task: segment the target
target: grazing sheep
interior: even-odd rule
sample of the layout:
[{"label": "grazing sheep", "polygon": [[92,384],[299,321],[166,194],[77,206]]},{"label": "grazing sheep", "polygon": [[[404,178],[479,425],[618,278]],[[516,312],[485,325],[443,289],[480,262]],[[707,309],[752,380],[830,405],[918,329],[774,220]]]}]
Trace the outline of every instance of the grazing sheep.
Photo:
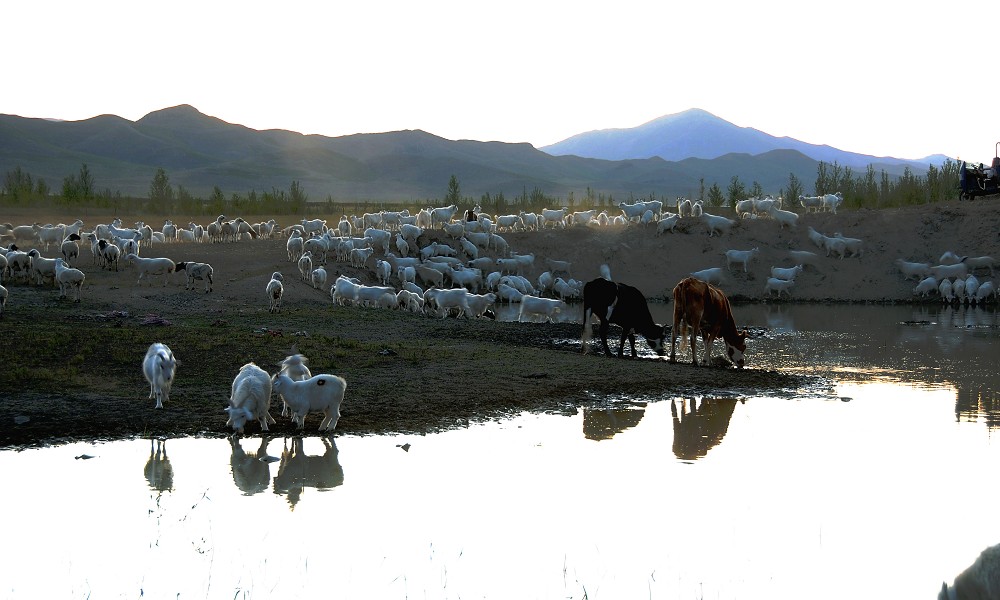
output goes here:
[{"label": "grazing sheep", "polygon": [[177,272],[183,271],[186,275],[186,282],[185,289],[194,289],[194,280],[201,280],[205,281],[205,292],[208,293],[213,290],[213,279],[214,271],[211,265],[206,263],[192,262],[189,261],[176,263],[175,268]]},{"label": "grazing sheep", "polygon": [[731,268],[733,264],[742,264],[744,273],[748,272],[748,264],[753,258],[759,254],[759,249],[755,247],[750,250],[727,250],[725,253],[727,264],[727,268]]},{"label": "grazing sheep", "polygon": [[167,400],[175,375],[178,363],[169,347],[161,343],[154,343],[149,346],[143,362],[143,373],[150,386],[150,392],[149,399],[156,399],[155,409],[163,408],[163,402]]},{"label": "grazing sheep", "polygon": [[269,312],[274,313],[280,310],[281,303],[283,292],[283,275],[279,272],[274,272],[271,279],[266,286],[266,293],[269,299]]},{"label": "grazing sheep", "polygon": [[269,413],[270,399],[272,391],[272,384],[270,376],[262,369],[251,362],[244,365],[233,380],[229,402],[229,406],[224,409],[228,416],[226,425],[232,427],[234,432],[242,434],[246,423],[252,420],[257,420],[260,424],[263,431],[268,431],[268,425],[276,422]]},{"label": "grazing sheep", "polygon": [[319,426],[319,432],[334,430],[340,417],[340,407],[346,391],[347,383],[343,378],[334,375],[320,374],[301,381],[296,381],[286,375],[278,373],[271,380],[272,389],[284,398],[300,430],[304,428],[305,418],[309,412],[323,412],[324,417]]},{"label": "grazing sheep", "polygon": [[764,293],[770,296],[772,292],[776,292],[779,298],[783,292],[791,296],[790,291],[795,282],[794,279],[787,280],[769,277],[765,286]]},{"label": "grazing sheep", "polygon": [[312,269],[313,269],[312,255],[311,251],[307,250],[298,259],[297,264],[301,280],[306,282],[310,281]]},{"label": "grazing sheep", "polygon": [[0,319],[2,319],[8,297],[8,290],[4,286],[0,285]]},{"label": "grazing sheep", "polygon": [[55,286],[55,271],[56,259],[43,257],[40,254],[37,249],[32,249],[27,254],[29,258],[29,272],[34,278],[37,285],[42,285],[46,279],[51,278]]},{"label": "grazing sheep", "polygon": [[60,289],[60,298],[65,298],[67,289],[76,287],[76,295],[75,302],[79,303],[83,285],[85,278],[85,274],[78,269],[67,267],[62,258],[57,258],[55,261],[55,277]]}]

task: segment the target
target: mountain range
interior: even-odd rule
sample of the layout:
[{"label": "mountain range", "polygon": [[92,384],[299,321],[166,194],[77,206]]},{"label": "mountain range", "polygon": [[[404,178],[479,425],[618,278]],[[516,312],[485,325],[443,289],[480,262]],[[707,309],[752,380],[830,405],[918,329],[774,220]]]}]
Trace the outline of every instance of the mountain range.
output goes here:
[{"label": "mountain range", "polygon": [[451,174],[458,178],[463,195],[478,199],[481,195],[502,193],[509,199],[536,188],[552,197],[583,196],[587,190],[621,199],[654,195],[658,197],[697,196],[702,179],[706,188],[716,183],[724,190],[735,175],[748,187],[756,180],[766,192],[777,193],[794,173],[810,191],[820,159],[862,170],[870,163],[896,177],[907,167],[921,175],[936,158],[913,161],[872,157],[772,136],[750,128],[742,128],[697,109],[669,115],[633,129],[589,132],[539,150],[529,144],[448,140],[420,130],[329,137],[278,130],[255,130],[203,114],[187,104],[153,112],[134,122],[111,114],[78,121],[59,121],[0,114],[0,173],[19,167],[58,191],[65,177],[77,174],[86,163],[98,190],[118,191],[127,196],[146,197],[157,168],[164,168],[173,186],[181,185],[195,196],[208,197],[215,185],[227,194],[287,189],[296,180],[312,200],[414,202],[444,197]]}]

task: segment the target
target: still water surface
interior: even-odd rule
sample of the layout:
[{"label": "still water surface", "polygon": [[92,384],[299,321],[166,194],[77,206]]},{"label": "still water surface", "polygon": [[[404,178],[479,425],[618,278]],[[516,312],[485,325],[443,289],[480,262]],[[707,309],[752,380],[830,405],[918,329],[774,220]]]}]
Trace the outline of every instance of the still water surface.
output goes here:
[{"label": "still water surface", "polygon": [[1000,516],[993,506],[1000,493],[1000,443],[996,443],[999,339],[996,312],[912,307],[752,306],[737,309],[745,324],[769,329],[750,344],[752,366],[810,373],[818,364],[835,376],[805,390],[776,397],[682,397],[601,399],[567,414],[528,415],[432,435],[317,438],[170,439],[158,456],[150,439],[0,452],[0,467],[9,479],[2,501],[5,541],[0,547],[0,597],[21,598],[863,598],[930,598],[988,546],[1000,542]]}]

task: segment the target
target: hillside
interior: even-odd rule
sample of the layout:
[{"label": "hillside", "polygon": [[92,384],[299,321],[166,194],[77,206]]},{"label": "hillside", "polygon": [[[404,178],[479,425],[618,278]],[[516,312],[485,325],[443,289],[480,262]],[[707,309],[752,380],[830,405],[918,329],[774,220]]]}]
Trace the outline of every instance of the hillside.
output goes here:
[{"label": "hillside", "polygon": [[[287,188],[297,180],[312,200],[415,202],[443,197],[451,174],[459,178],[463,195],[473,198],[503,193],[508,199],[537,188],[550,197],[583,196],[587,190],[621,199],[654,195],[665,198],[697,195],[701,179],[707,189],[714,183],[725,189],[734,174],[747,184],[758,181],[765,191],[777,194],[793,172],[802,182],[814,181],[817,161],[796,150],[755,147],[751,151],[735,150],[713,158],[690,158],[699,148],[689,147],[683,161],[658,158],[607,160],[574,156],[555,156],[526,144],[448,140],[420,130],[330,137],[279,130],[258,131],[203,114],[193,107],[184,105],[153,112],[134,122],[108,114],[81,121],[65,122],[0,115],[0,173],[19,167],[58,190],[64,178],[79,172],[81,164],[87,164],[98,190],[119,191],[129,196],[145,197],[157,168],[165,169],[173,187],[182,186],[193,195],[207,199],[216,185],[226,194]],[[716,143],[730,144],[726,130],[718,130]]]}]

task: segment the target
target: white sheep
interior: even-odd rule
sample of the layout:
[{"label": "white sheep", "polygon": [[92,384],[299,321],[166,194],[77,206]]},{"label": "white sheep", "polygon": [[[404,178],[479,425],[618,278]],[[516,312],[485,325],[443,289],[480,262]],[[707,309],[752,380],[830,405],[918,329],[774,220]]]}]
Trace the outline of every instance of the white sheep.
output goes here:
[{"label": "white sheep", "polygon": [[72,265],[72,259],[75,259],[79,257],[79,245],[77,242],[81,240],[80,236],[74,233],[67,236],[61,245],[60,251],[67,265]]},{"label": "white sheep", "polygon": [[256,419],[260,424],[263,431],[268,431],[268,425],[276,422],[269,412],[272,384],[271,379],[267,372],[251,362],[244,365],[234,379],[231,390],[229,406],[224,409],[228,413],[227,426],[231,426],[235,433],[242,433],[246,422]]},{"label": "white sheep", "polygon": [[979,257],[966,257],[962,260],[967,266],[971,273],[977,269],[988,269],[991,276],[994,274],[994,266],[996,262],[991,256],[981,256]]},{"label": "white sheep", "polygon": [[293,230],[286,242],[286,250],[289,263],[290,262],[297,262],[304,250],[304,240],[301,233],[297,230]]},{"label": "white sheep", "polygon": [[66,298],[67,289],[72,288],[76,288],[76,295],[75,302],[79,303],[82,290],[82,286],[85,280],[85,274],[78,269],[67,267],[62,257],[55,259],[55,277],[60,289],[60,298]]},{"label": "white sheep", "polygon": [[214,283],[213,279],[214,273],[214,268],[209,264],[189,261],[175,263],[175,272],[184,272],[186,276],[185,290],[194,289],[195,280],[205,281],[205,293],[212,292]]},{"label": "white sheep", "polygon": [[0,285],[0,319],[2,319],[7,301],[8,297],[8,290],[2,285]]},{"label": "white sheep", "polygon": [[388,262],[380,259],[376,261],[375,267],[375,271],[377,279],[383,286],[388,286],[392,271],[392,265]]},{"label": "white sheep", "polygon": [[950,303],[955,299],[952,283],[950,279],[945,278],[939,283],[938,292],[943,302]]},{"label": "white sheep", "polygon": [[341,275],[335,281],[330,290],[332,302],[336,305],[347,305],[358,300],[359,293],[361,286],[359,283]]},{"label": "white sheep", "polygon": [[278,373],[271,380],[271,388],[283,397],[288,405],[292,418],[297,424],[300,430],[304,428],[304,421],[309,412],[323,412],[324,417],[319,426],[319,431],[323,432],[335,429],[340,416],[340,406],[345,396],[347,381],[338,376],[325,374],[316,375],[304,380],[296,381],[284,374]]},{"label": "white sheep", "polygon": [[57,259],[42,257],[36,248],[27,252],[29,264],[29,270],[30,274],[35,280],[37,285],[42,285],[46,279],[52,278],[54,286],[56,284],[55,277],[55,267]]},{"label": "white sheep", "polygon": [[145,258],[137,256],[135,253],[130,253],[126,256],[125,260],[134,264],[139,274],[137,284],[148,275],[164,275],[164,288],[167,284],[169,275],[175,272],[176,268],[176,264],[173,260],[164,257],[154,258]]},{"label": "white sheep", "polygon": [[423,312],[424,302],[422,293],[418,293],[406,289],[402,289],[397,293],[396,298],[398,307],[415,313]]},{"label": "white sheep", "polygon": [[676,231],[676,227],[680,220],[680,216],[672,213],[657,222],[657,226],[655,234],[657,237],[667,231],[672,233]]},{"label": "white sheep", "polygon": [[153,343],[149,347],[143,361],[143,373],[150,386],[150,392],[149,399],[156,399],[155,409],[163,409],[163,402],[168,400],[169,394],[175,375],[178,363],[169,347],[161,343]]},{"label": "white sheep", "polygon": [[759,254],[759,248],[755,247],[749,250],[727,250],[725,253],[727,264],[727,268],[732,268],[732,264],[742,264],[744,273],[748,272],[748,266],[751,260]]},{"label": "white sheep", "polygon": [[[309,379],[312,375],[307,365],[309,361],[304,355],[297,353],[288,356],[279,364],[280,368],[279,374],[286,375],[292,379],[297,381]],[[287,416],[289,411],[289,407],[283,396],[279,392],[279,397],[282,401],[283,406],[281,416]],[[293,353],[295,351],[293,346]]]},{"label": "white sheep", "polygon": [[469,312],[470,316],[480,317],[484,315],[488,309],[494,305],[498,299],[496,294],[492,293],[482,294],[468,294],[466,300],[469,307]]},{"label": "white sheep", "polygon": [[269,299],[269,312],[274,313],[280,310],[283,293],[283,277],[280,272],[274,272],[271,279],[266,286],[266,293]]},{"label": "white sheep", "polygon": [[107,242],[106,240],[102,239],[98,241],[98,247],[102,257],[103,263],[110,271],[113,266],[115,271],[118,271],[118,266],[121,253],[120,249],[116,246]]}]

